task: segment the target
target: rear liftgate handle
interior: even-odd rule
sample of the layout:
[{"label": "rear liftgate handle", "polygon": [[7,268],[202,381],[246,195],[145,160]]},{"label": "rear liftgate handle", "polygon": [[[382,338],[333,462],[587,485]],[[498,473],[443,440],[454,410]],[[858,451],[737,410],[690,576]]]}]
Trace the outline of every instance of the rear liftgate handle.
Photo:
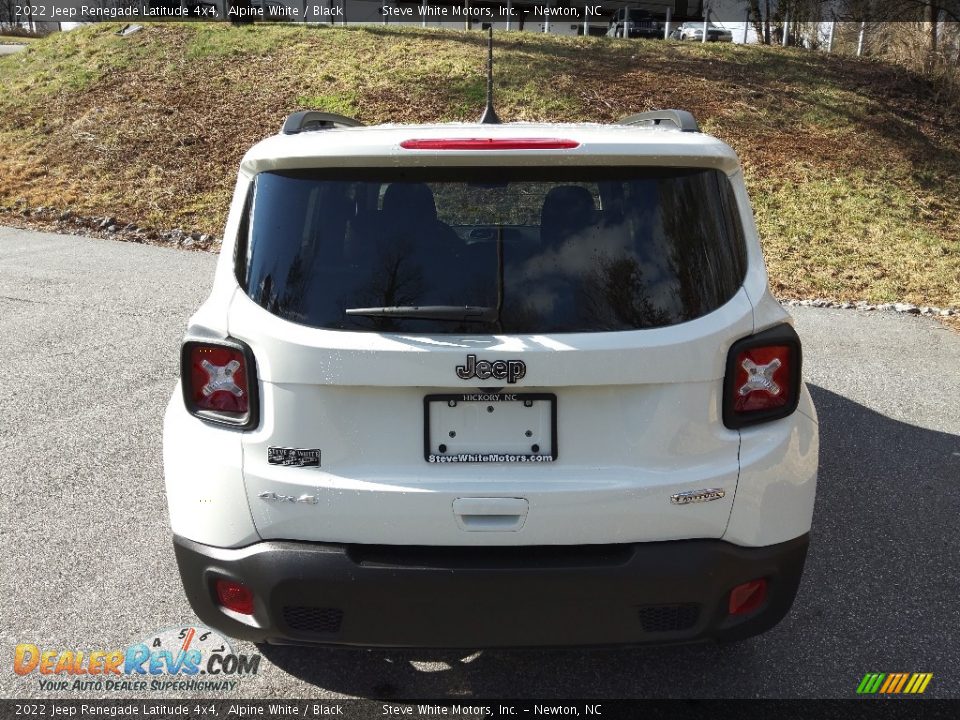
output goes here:
[{"label": "rear liftgate handle", "polygon": [[514,532],[520,530],[524,525],[528,513],[529,503],[525,498],[502,498],[472,497],[468,498],[458,498],[453,501],[453,511],[458,525],[462,530],[470,532]]}]

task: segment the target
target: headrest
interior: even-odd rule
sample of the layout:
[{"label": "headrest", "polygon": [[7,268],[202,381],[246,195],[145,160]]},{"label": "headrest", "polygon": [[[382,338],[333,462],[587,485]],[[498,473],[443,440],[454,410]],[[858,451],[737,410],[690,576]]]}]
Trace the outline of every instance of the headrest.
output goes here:
[{"label": "headrest", "polygon": [[384,193],[382,206],[384,213],[394,221],[407,224],[433,221],[437,219],[436,205],[432,191],[425,183],[391,183]]},{"label": "headrest", "polygon": [[568,237],[593,224],[596,218],[596,210],[593,197],[587,189],[581,186],[566,185],[553,188],[546,195],[541,213],[541,245],[557,245]]}]

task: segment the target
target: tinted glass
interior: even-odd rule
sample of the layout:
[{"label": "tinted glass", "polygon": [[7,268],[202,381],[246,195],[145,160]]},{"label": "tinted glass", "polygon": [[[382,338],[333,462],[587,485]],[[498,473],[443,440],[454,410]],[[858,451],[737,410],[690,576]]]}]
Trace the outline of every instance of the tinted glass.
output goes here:
[{"label": "tinted glass", "polygon": [[[730,183],[719,171],[697,169],[521,168],[419,168],[261,173],[256,179],[236,258],[238,281],[254,301],[280,317],[311,326],[333,329],[415,333],[548,333],[631,330],[676,324],[702,316],[728,301],[740,287],[745,269],[744,241]],[[400,312],[430,317],[396,317]]]}]

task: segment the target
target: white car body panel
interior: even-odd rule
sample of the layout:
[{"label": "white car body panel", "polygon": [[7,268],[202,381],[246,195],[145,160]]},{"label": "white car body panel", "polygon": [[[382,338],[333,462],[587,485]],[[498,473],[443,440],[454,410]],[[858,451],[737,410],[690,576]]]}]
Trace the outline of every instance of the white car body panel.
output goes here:
[{"label": "white car body panel", "polygon": [[808,392],[804,387],[798,410],[785,419],[741,429],[740,475],[735,503],[724,539],[742,546],[766,546],[796,538],[810,531],[817,478],[819,438],[815,411]]},{"label": "white car body panel", "polygon": [[184,408],[179,382],[164,414],[163,457],[166,491],[171,524],[174,534],[217,547],[242,547],[260,539],[252,520],[242,478],[242,452],[239,432],[216,427],[190,415]]}]

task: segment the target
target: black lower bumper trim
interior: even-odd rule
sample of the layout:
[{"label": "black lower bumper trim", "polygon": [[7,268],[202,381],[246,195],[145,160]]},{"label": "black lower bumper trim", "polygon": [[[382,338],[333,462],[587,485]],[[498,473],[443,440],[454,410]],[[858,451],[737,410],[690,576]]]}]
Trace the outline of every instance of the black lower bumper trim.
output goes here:
[{"label": "black lower bumper trim", "polygon": [[[218,549],[175,537],[175,552],[189,601],[202,622],[230,636],[251,641],[379,647],[477,648],[676,643],[712,639],[728,642],[760,633],[776,625],[790,609],[799,585],[808,544],[808,535],[769,547],[747,548],[716,540],[693,540],[598,546],[515,548],[441,548],[344,545],[269,540],[240,549]],[[255,613],[249,622],[223,611],[216,602],[212,583],[219,577],[243,581],[255,593]],[[762,606],[747,616],[728,615],[729,592],[734,586],[760,578],[767,579],[768,595]]]}]

